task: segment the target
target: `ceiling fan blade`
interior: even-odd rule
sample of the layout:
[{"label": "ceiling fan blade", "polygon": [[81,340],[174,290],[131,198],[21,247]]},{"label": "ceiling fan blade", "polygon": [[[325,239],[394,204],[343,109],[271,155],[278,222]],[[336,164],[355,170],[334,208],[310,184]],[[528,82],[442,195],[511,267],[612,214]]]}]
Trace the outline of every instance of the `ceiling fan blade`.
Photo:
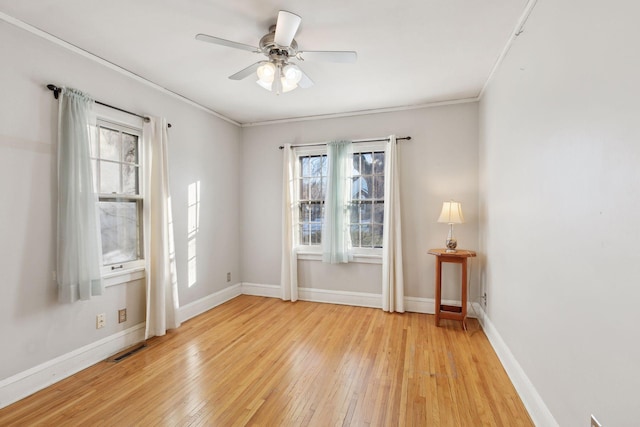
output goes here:
[{"label": "ceiling fan blade", "polygon": [[254,52],[259,52],[259,48],[255,47],[241,43],[236,42],[216,37],[204,34],[198,34],[194,37],[197,40],[229,47]]},{"label": "ceiling fan blade", "polygon": [[256,72],[258,68],[264,61],[260,61],[260,62],[255,63],[236,73],[228,77],[229,79],[234,80],[241,80],[251,75],[252,74],[256,73]]},{"label": "ceiling fan blade", "polygon": [[274,41],[276,44],[282,47],[289,47],[298,29],[301,22],[301,17],[290,12],[284,11],[280,11],[278,15],[276,26]]},{"label": "ceiling fan blade", "polygon": [[299,87],[304,89],[312,87],[315,84],[301,68],[300,70],[302,74],[302,77],[298,84]]},{"label": "ceiling fan blade", "polygon": [[353,63],[357,61],[357,53],[354,51],[302,51],[298,53],[303,57],[304,60],[315,61],[322,61],[340,63]]}]

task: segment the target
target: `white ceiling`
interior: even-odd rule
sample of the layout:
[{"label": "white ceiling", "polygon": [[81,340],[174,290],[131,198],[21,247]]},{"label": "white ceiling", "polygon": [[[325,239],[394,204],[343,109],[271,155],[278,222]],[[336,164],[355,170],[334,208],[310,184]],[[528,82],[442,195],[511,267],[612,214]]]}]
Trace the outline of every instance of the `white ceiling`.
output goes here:
[{"label": "white ceiling", "polygon": [[[32,0],[28,1],[0,0],[0,11],[130,71],[152,82],[240,123],[251,123],[301,117],[410,106],[477,97],[490,74],[525,8],[527,0],[326,0],[322,1],[264,0]],[[354,64],[303,62],[302,67],[316,85],[277,96],[258,86],[252,77],[239,81],[228,80],[228,76],[265,57],[258,54],[196,41],[194,35],[203,33],[255,46],[275,21],[279,10],[287,10],[302,16],[302,23],[295,38],[301,50],[356,50],[359,60]]]}]

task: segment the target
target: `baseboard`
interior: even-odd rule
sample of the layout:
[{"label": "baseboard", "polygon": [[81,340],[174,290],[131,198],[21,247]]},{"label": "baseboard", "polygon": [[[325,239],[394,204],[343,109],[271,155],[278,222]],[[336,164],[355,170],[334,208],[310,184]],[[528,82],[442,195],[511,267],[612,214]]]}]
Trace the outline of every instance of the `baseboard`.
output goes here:
[{"label": "baseboard", "polygon": [[382,298],[381,294],[364,293],[356,292],[329,290],[313,288],[298,288],[298,296],[300,300],[315,302],[357,306],[363,307],[380,308],[382,307]]},{"label": "baseboard", "polygon": [[244,295],[260,296],[264,297],[281,298],[282,293],[279,285],[271,285],[248,283],[243,283],[241,288],[243,296]]},{"label": "baseboard", "polygon": [[141,323],[132,327],[77,349],[0,381],[0,408],[7,406],[55,383],[103,360],[124,349],[144,340],[145,324]]},{"label": "baseboard", "polygon": [[[298,290],[300,300],[315,302],[376,308],[381,308],[382,295],[378,294],[330,290],[314,288],[304,288],[300,287]],[[281,297],[280,285],[272,285],[248,283],[242,283],[242,294],[247,295],[277,298]],[[433,298],[404,297],[404,303],[405,311],[429,314],[434,314],[435,306],[435,302]],[[468,316],[474,318],[478,316],[473,310],[474,304],[468,302]],[[461,301],[447,300],[442,300],[443,304],[452,305],[459,305]]]},{"label": "baseboard", "polygon": [[[405,311],[428,314],[435,314],[435,300],[431,298],[409,297],[404,297],[404,305]],[[467,316],[473,318],[478,317],[477,312],[474,312],[475,305],[468,301],[467,308]],[[442,304],[449,305],[460,305],[461,301],[451,300],[442,300]]]},{"label": "baseboard", "polygon": [[183,322],[199,315],[242,294],[242,284],[239,283],[234,285],[183,306],[179,308],[178,315],[180,322]]},{"label": "baseboard", "polygon": [[559,425],[531,382],[525,372],[516,359],[479,303],[474,305],[479,314],[478,319],[489,341],[497,355],[527,410],[534,424],[540,426],[557,426]]}]

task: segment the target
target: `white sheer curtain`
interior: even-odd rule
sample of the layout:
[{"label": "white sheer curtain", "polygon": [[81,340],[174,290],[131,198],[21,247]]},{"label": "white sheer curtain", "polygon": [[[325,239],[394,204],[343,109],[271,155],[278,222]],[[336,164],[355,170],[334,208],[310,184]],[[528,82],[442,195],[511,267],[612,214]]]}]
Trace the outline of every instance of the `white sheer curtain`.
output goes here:
[{"label": "white sheer curtain", "polygon": [[298,297],[297,266],[297,255],[295,252],[294,231],[295,199],[294,189],[295,177],[295,163],[296,159],[290,144],[285,144],[283,150],[283,178],[282,195],[283,199],[282,222],[282,244],[281,267],[281,285],[282,299],[285,300],[297,301]]},{"label": "white sheer curtain", "polygon": [[167,330],[179,327],[180,323],[177,313],[179,306],[175,264],[175,257],[168,176],[168,136],[166,119],[152,118],[143,124],[143,145],[145,164],[144,193],[145,197],[144,212],[144,242],[146,266],[146,325],[145,338],[164,335]]},{"label": "white sheer curtain", "polygon": [[399,184],[398,153],[395,135],[390,135],[385,154],[385,197],[383,243],[382,293],[383,297],[382,305],[383,311],[396,312],[404,312],[404,287],[402,261],[401,216]]},{"label": "white sheer curtain", "polygon": [[58,207],[57,230],[57,271],[58,293],[60,302],[73,302],[77,300],[88,300],[91,296],[103,294],[103,285],[101,275],[102,256],[101,251],[101,240],[98,213],[98,198],[94,188],[90,152],[90,118],[94,101],[82,92],[68,88],[63,88],[61,94],[58,119]]},{"label": "white sheer curtain", "polygon": [[350,172],[353,167],[352,158],[352,141],[334,141],[327,144],[328,175],[324,209],[324,219],[322,229],[322,261],[328,263],[347,263],[353,259],[351,252],[350,235],[348,228],[348,218],[349,210],[348,201],[350,197]]}]

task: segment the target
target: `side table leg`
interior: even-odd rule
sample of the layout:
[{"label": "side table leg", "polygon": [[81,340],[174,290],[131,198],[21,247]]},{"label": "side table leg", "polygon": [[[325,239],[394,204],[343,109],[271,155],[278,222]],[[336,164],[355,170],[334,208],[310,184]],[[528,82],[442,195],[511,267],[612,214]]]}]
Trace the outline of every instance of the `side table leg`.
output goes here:
[{"label": "side table leg", "polygon": [[461,290],[462,316],[463,317],[462,324],[465,331],[467,330],[466,322],[467,312],[467,276],[468,272],[467,267],[467,258],[463,258],[461,266],[462,268],[462,286]]},{"label": "side table leg", "polygon": [[435,323],[437,327],[439,327],[441,306],[441,268],[442,264],[439,256],[437,259],[435,273]]}]

